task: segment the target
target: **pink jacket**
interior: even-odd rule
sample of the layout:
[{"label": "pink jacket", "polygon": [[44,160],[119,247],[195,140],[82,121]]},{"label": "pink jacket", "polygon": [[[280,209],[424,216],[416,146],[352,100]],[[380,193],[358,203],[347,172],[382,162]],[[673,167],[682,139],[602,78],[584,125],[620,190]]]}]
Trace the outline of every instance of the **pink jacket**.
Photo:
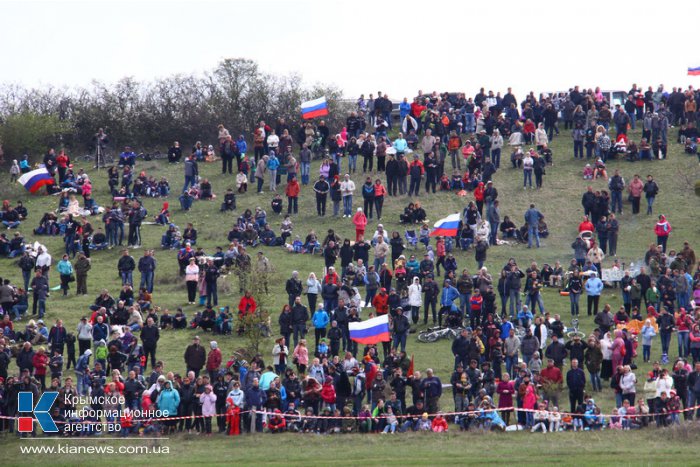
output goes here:
[{"label": "pink jacket", "polygon": [[216,404],[217,396],[213,392],[207,393],[205,392],[200,395],[200,401],[202,404],[202,416],[212,416],[216,415]]}]

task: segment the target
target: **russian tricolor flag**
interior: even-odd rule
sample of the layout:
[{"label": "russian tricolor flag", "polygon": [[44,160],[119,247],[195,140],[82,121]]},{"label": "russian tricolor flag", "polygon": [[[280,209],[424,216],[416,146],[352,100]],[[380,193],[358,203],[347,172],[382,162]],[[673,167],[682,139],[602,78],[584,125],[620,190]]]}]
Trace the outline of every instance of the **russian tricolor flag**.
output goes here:
[{"label": "russian tricolor flag", "polygon": [[21,176],[18,180],[19,183],[23,185],[26,189],[32,193],[34,193],[42,187],[46,185],[50,185],[55,183],[54,179],[45,167],[43,167],[29,172]]},{"label": "russian tricolor flag", "polygon": [[383,315],[381,316],[360,322],[353,322],[349,323],[349,335],[352,340],[365,345],[374,344],[381,342],[387,342],[391,340],[389,329],[388,315]]},{"label": "russian tricolor flag", "polygon": [[434,225],[434,230],[430,234],[430,236],[445,236],[452,237],[457,236],[460,222],[461,218],[460,214],[453,214],[437,221]]},{"label": "russian tricolor flag", "polygon": [[700,76],[700,67],[696,67],[692,68],[688,68],[688,75],[696,76]]},{"label": "russian tricolor flag", "polygon": [[303,119],[311,119],[323,116],[328,115],[328,110],[325,96],[311,101],[303,102],[301,105],[302,115]]}]

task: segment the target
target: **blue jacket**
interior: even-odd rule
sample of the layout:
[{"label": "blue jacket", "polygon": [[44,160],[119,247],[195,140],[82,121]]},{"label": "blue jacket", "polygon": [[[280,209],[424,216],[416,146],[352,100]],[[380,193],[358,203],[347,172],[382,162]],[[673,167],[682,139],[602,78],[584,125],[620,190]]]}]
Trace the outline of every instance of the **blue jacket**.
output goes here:
[{"label": "blue jacket", "polygon": [[604,286],[602,281],[597,277],[592,277],[585,283],[585,288],[587,295],[592,296],[600,296]]},{"label": "blue jacket", "polygon": [[329,322],[329,318],[328,313],[324,310],[317,310],[312,317],[312,321],[314,328],[318,329],[322,328],[324,329],[328,326]]},{"label": "blue jacket", "polygon": [[58,263],[57,268],[58,272],[62,275],[69,275],[73,273],[73,268],[70,262],[62,260]]},{"label": "blue jacket", "polygon": [[457,289],[451,285],[449,286],[445,286],[442,291],[441,302],[440,301],[441,306],[451,306],[454,301],[458,299],[460,295]]},{"label": "blue jacket", "polygon": [[242,154],[246,153],[247,149],[247,144],[245,140],[239,139],[236,143],[238,149],[241,154]]},{"label": "blue jacket", "polygon": [[656,335],[656,332],[653,326],[650,326],[644,325],[641,331],[642,339],[642,345],[651,345],[653,337],[657,336]]},{"label": "blue jacket", "polygon": [[268,170],[276,170],[279,168],[280,164],[279,160],[275,157],[271,157],[268,159],[267,166]]},{"label": "blue jacket", "polygon": [[406,102],[401,102],[399,106],[401,120],[403,120],[409,113],[411,109],[411,107],[410,103]]},{"label": "blue jacket", "polygon": [[157,403],[158,407],[163,413],[163,415],[167,417],[176,415],[180,401],[180,397],[179,392],[173,389],[171,381],[167,381],[165,384],[171,386],[168,388],[164,388],[159,394],[157,399]]},{"label": "blue jacket", "polygon": [[524,217],[525,221],[529,226],[534,227],[538,226],[539,222],[544,216],[540,212],[540,211],[535,208],[531,208],[526,211]]}]

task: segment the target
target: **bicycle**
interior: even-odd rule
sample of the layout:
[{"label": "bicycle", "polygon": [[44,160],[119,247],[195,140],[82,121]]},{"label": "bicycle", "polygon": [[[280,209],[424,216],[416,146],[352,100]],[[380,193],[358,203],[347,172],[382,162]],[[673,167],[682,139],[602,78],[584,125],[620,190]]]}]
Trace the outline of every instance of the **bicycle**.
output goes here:
[{"label": "bicycle", "polygon": [[455,328],[447,327],[436,327],[432,328],[429,328],[419,333],[417,337],[418,341],[424,343],[431,343],[443,338],[453,339],[460,335],[464,328],[460,327]]}]

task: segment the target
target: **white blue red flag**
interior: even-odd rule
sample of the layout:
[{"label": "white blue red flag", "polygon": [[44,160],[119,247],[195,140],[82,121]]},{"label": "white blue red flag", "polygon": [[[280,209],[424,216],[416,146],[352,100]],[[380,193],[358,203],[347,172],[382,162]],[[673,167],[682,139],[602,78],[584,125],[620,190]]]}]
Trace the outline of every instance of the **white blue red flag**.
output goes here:
[{"label": "white blue red flag", "polygon": [[46,168],[43,167],[29,172],[21,176],[18,180],[19,183],[23,185],[26,189],[32,193],[34,193],[44,186],[54,184],[55,180],[51,175]]},{"label": "white blue red flag", "polygon": [[328,115],[328,110],[325,96],[311,101],[303,102],[301,105],[302,115],[303,119],[310,119],[314,118]]},{"label": "white blue red flag", "polygon": [[451,214],[445,218],[438,220],[434,225],[434,230],[430,234],[430,236],[445,236],[452,237],[457,236],[461,217],[459,214]]},{"label": "white blue red flag", "polygon": [[389,329],[388,315],[383,315],[381,316],[360,322],[352,322],[348,324],[350,337],[352,340],[365,345],[374,344],[381,342],[387,342],[391,340]]}]

